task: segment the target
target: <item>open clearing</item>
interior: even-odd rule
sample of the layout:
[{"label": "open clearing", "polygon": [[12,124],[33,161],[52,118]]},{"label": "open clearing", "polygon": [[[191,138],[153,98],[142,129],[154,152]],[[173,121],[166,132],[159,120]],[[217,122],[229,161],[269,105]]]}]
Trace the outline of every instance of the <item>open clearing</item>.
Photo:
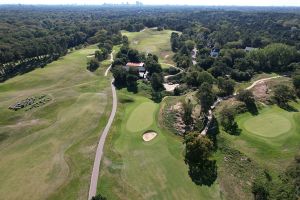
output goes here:
[{"label": "open clearing", "polygon": [[[1,199],[19,199],[26,200],[55,199],[59,200],[64,199],[87,199],[91,172],[96,146],[101,130],[105,125],[111,108],[110,102],[111,92],[109,85],[109,79],[102,76],[105,69],[100,68],[94,73],[87,71],[86,66],[87,56],[95,51],[96,45],[73,52],[46,66],[42,69],[37,69],[29,73],[11,79],[0,84],[0,179],[0,193]],[[13,111],[8,109],[9,105],[28,97],[34,96],[47,93],[52,100],[43,106],[27,111],[23,110]]]},{"label": "open clearing", "polygon": [[141,52],[147,53],[151,53],[156,54],[159,58],[159,62],[162,63],[167,63],[162,65],[162,67],[169,67],[168,63],[169,64],[174,64],[172,60],[172,58],[174,54],[171,49],[170,38],[172,32],[174,32],[175,31],[168,30],[158,31],[155,29],[150,29],[146,28],[143,32],[131,32],[123,31],[122,34],[127,36],[129,39],[130,43],[130,47],[136,49]]},{"label": "open clearing", "polygon": [[[97,191],[110,199],[176,199],[180,200],[185,199],[221,199],[220,194],[219,187],[217,183],[210,187],[204,187],[198,186],[193,183],[188,175],[188,169],[184,162],[183,154],[184,148],[181,137],[176,136],[161,128],[158,123],[158,113],[160,108],[159,104],[154,103],[150,100],[137,94],[128,93],[125,89],[118,91],[119,104],[116,119],[106,142],[103,164],[100,171],[100,184]],[[142,120],[137,118],[133,126],[139,127],[132,131],[127,129],[127,124],[133,115],[149,115],[149,111],[145,113],[144,109],[138,109],[141,105],[151,107],[152,111],[152,123],[139,132],[134,131],[141,128],[139,124]],[[152,130],[159,133],[152,142],[143,142],[140,135],[147,130]]]},{"label": "open clearing", "polygon": [[[231,136],[227,134],[222,135],[228,139],[235,148],[238,149],[250,157],[254,159],[263,166],[272,171],[272,170],[281,172],[285,170],[285,168],[294,157],[299,150],[300,140],[300,112],[289,112],[282,109],[275,105],[273,106],[266,106],[259,111],[259,115],[253,116],[249,113],[245,113],[238,116],[236,120],[242,131],[240,136]],[[300,103],[291,103],[291,106],[299,110],[300,108]]]}]

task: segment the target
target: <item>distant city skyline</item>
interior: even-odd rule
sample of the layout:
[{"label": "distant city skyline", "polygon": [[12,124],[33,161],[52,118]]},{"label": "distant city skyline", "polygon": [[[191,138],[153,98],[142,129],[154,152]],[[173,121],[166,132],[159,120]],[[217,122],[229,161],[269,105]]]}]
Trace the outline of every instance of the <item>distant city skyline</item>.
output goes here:
[{"label": "distant city skyline", "polygon": [[[215,6],[270,6],[300,6],[300,0],[285,0],[287,1],[279,0],[263,0],[265,1],[257,0],[246,1],[236,0],[218,0],[210,1],[188,0],[183,1],[179,0],[144,0],[139,2],[143,3],[145,5],[192,5]],[[50,5],[57,4],[67,4],[90,5],[100,5],[105,3],[110,4],[120,4],[124,3],[135,4],[136,0],[121,1],[119,0],[63,0],[65,1],[57,0],[46,1],[42,0],[0,0],[0,4],[46,4]]]}]

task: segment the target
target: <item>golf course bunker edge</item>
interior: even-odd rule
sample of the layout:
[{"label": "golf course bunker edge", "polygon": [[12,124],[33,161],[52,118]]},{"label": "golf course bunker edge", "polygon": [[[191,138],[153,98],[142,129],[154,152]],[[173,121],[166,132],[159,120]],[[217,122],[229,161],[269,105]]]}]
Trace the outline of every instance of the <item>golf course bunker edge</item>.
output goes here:
[{"label": "golf course bunker edge", "polygon": [[147,130],[149,131],[144,132],[142,136],[143,140],[143,141],[148,142],[152,140],[157,136],[157,132],[152,130]]}]

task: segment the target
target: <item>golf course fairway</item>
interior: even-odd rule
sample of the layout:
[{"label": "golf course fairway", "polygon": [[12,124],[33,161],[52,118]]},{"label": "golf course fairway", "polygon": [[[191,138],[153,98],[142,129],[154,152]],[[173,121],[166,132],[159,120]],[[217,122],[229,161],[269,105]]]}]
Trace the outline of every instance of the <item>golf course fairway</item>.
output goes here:
[{"label": "golf course fairway", "polygon": [[[174,54],[171,49],[170,38],[173,31],[169,30],[157,31],[156,29],[152,29],[146,28],[144,31],[140,32],[132,32],[122,31],[122,34],[127,36],[130,42],[130,47],[144,53],[151,53],[157,55],[159,58],[159,62],[164,63],[170,64],[174,64],[172,58]],[[164,67],[170,67],[167,65],[161,65]]]},{"label": "golf course fairway", "polygon": [[[97,46],[91,46],[80,50],[74,51],[44,67],[11,79],[0,84],[0,150],[0,195],[1,199],[12,199],[33,200],[48,199],[57,200],[66,199],[70,200],[79,199],[86,200],[88,193],[91,173],[96,145],[102,129],[105,125],[111,109],[111,99],[110,80],[103,76],[104,68],[99,68],[94,74],[86,69],[87,56],[95,52]],[[9,110],[9,106],[26,98],[43,94],[47,95],[52,98],[48,103],[30,110],[21,109],[17,111]]]},{"label": "golf course fairway", "polygon": [[[98,192],[110,199],[176,199],[180,200],[185,199],[204,199],[220,199],[220,193],[218,184],[216,183],[210,187],[202,186],[197,186],[191,179],[188,174],[188,168],[184,162],[182,138],[162,129],[158,123],[158,116],[160,105],[145,97],[130,93],[124,89],[118,91],[119,104],[116,119],[113,124],[113,128],[106,142],[104,154],[103,164],[100,171],[100,183],[98,186]],[[144,142],[142,138],[144,131],[152,130],[158,133],[154,140],[148,142]],[[132,127],[128,130],[128,123]],[[147,120],[147,122],[142,121]]]}]

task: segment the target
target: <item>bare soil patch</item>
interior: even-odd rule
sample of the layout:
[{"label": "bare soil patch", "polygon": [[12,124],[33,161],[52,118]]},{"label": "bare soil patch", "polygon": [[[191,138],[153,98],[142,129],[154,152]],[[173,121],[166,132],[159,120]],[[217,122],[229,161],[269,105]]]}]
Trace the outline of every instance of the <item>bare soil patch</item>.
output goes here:
[{"label": "bare soil patch", "polygon": [[175,91],[173,90],[180,84],[170,84],[166,83],[164,84],[163,84],[166,90],[166,91],[171,92]]},{"label": "bare soil patch", "polygon": [[256,83],[258,84],[254,86],[252,90],[253,94],[255,97],[256,98],[261,101],[265,102],[269,97],[269,88],[267,82],[263,81],[262,81],[258,83]]}]

